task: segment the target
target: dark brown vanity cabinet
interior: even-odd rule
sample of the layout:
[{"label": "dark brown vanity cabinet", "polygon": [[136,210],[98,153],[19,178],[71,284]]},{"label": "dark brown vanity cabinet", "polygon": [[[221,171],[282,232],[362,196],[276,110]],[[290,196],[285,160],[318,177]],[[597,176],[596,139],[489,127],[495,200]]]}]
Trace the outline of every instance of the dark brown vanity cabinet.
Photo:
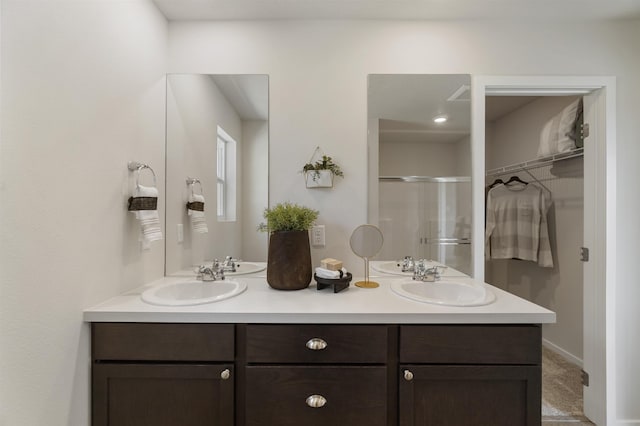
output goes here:
[{"label": "dark brown vanity cabinet", "polygon": [[400,326],[399,426],[431,425],[466,426],[490,425],[495,426],[526,426],[541,425],[541,332],[539,326],[531,325],[516,326],[468,325],[431,325],[427,326]]},{"label": "dark brown vanity cabinet", "polygon": [[287,426],[291,425],[390,426],[539,426],[541,417],[541,328],[537,325],[403,325],[305,324],[182,324],[94,323],[92,330],[92,405],[94,426]]},{"label": "dark brown vanity cabinet", "polygon": [[211,324],[146,324],[124,323],[95,323],[92,328],[92,426],[234,426],[234,381],[235,377],[234,354],[234,326]]},{"label": "dark brown vanity cabinet", "polygon": [[393,335],[393,330],[384,325],[247,325],[246,330],[246,359],[244,407],[242,417],[247,426],[270,425],[287,426],[291,425],[320,426],[332,425],[369,426],[395,424],[389,409],[390,396],[388,360],[389,340]]}]

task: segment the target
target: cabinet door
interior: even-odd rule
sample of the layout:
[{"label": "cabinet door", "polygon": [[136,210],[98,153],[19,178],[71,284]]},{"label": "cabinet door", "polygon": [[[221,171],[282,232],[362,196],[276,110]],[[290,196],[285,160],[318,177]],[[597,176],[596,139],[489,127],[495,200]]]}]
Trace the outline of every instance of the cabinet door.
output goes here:
[{"label": "cabinet door", "polygon": [[287,426],[387,426],[387,369],[383,366],[247,366],[246,371],[246,401],[245,414],[247,426],[264,426],[268,425]]},{"label": "cabinet door", "polygon": [[105,364],[97,364],[93,365],[93,411],[92,426],[233,426],[233,400],[234,388],[233,365],[227,365]]},{"label": "cabinet door", "polygon": [[541,371],[539,366],[427,366],[403,365],[400,370],[399,393],[400,426],[539,426],[541,421]]}]

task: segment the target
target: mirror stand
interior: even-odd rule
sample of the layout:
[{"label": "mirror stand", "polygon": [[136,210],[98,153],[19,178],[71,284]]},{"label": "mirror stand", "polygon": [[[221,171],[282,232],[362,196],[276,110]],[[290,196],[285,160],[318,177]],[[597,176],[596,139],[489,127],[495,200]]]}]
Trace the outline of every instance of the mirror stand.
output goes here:
[{"label": "mirror stand", "polygon": [[379,287],[379,283],[370,281],[369,276],[369,259],[379,253],[383,244],[383,235],[379,228],[373,225],[361,225],[354,230],[350,239],[350,245],[353,252],[358,256],[364,259],[365,270],[364,273],[364,281],[359,281],[355,283],[355,286],[362,288],[375,288]]}]

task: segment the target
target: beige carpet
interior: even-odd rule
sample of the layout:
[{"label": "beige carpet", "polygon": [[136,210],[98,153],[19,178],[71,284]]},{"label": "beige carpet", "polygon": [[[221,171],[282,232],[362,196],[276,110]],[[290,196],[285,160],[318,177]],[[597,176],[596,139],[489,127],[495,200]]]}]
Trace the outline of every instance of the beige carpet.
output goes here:
[{"label": "beige carpet", "polygon": [[555,424],[592,425],[584,415],[580,368],[564,359],[563,357],[548,349],[543,346],[542,389],[542,422],[547,426]]}]

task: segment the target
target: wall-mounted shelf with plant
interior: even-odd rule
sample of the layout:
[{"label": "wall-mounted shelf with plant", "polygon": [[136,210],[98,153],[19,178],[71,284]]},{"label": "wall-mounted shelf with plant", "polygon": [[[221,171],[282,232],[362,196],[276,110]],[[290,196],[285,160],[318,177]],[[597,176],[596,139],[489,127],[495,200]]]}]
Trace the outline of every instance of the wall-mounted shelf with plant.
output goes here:
[{"label": "wall-mounted shelf with plant", "polygon": [[307,188],[329,188],[333,187],[333,181],[335,176],[344,177],[344,174],[339,165],[334,162],[332,157],[328,156],[321,152],[320,147],[316,147],[309,162],[304,165],[302,171],[304,175]]}]

